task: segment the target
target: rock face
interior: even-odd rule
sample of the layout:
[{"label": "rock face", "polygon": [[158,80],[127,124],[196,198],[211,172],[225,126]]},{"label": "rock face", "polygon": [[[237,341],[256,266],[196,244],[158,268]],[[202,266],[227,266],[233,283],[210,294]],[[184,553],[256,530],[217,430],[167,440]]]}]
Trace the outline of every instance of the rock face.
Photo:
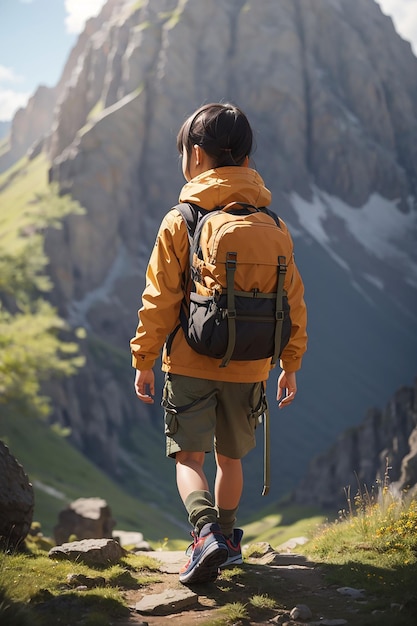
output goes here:
[{"label": "rock face", "polygon": [[10,132],[9,143],[9,150],[0,156],[0,171],[4,171],[8,167],[23,156],[30,147],[41,138],[49,134],[50,132],[56,98],[56,90],[45,86],[40,86],[29,100],[27,106],[18,110],[14,117]]},{"label": "rock face", "polygon": [[[326,448],[346,428],[415,375],[417,344],[417,247],[417,176],[417,59],[374,0],[261,0],[142,0],[109,0],[98,17],[88,22],[68,60],[55,94],[53,120],[43,147],[51,162],[49,177],[84,206],[86,215],[66,218],[62,230],[48,232],[47,249],[54,288],[51,299],[72,326],[84,325],[89,338],[85,345],[87,366],[79,376],[54,388],[54,420],[72,429],[71,441],[108,472],[146,491],[150,473],[135,461],[146,456],[140,444],[143,439],[138,417],[147,425],[146,437],[158,438],[150,424],[160,418],[157,402],[152,410],[139,405],[131,389],[128,342],[134,331],[147,260],[162,215],[175,203],[182,183],[175,147],[175,134],[187,115],[203,102],[231,100],[243,107],[256,132],[256,164],[273,194],[273,206],[288,224],[295,239],[297,261],[306,285],[310,341],[297,398],[290,420],[272,420],[272,433],[277,449],[272,465],[273,492],[278,496],[292,488],[313,455]],[[246,483],[250,493],[258,493],[261,477],[249,470]],[[317,401],[317,390],[323,386],[323,371],[326,375],[326,403]],[[275,407],[274,382],[271,386],[271,407]],[[12,135],[18,136],[18,119],[14,120]],[[164,493],[164,480],[156,488]],[[354,365],[360,360],[360,376]],[[158,439],[162,457],[163,440]]]},{"label": "rock face", "polygon": [[3,548],[12,549],[19,546],[26,537],[30,529],[33,517],[34,503],[34,497],[32,485],[22,466],[18,462],[11,454],[8,448],[4,443],[0,441],[0,544]]},{"label": "rock face", "polygon": [[[51,177],[88,209],[87,218],[68,220],[66,231],[51,237],[50,248],[57,287],[65,304],[85,302],[86,295],[113,276],[112,292],[115,302],[122,298],[121,275],[127,282],[134,271],[139,243],[153,238],[158,221],[176,198],[180,180],[175,170],[174,134],[189,111],[203,101],[228,97],[243,105],[263,142],[262,172],[282,192],[295,192],[309,198],[314,186],[345,201],[349,206],[361,207],[373,193],[396,201],[403,212],[409,210],[408,199],[416,195],[417,147],[412,138],[417,131],[417,88],[415,78],[417,62],[409,46],[395,35],[391,20],[383,15],[374,0],[362,0],[349,7],[343,0],[320,0],[312,2],[264,0],[260,5],[240,0],[183,2],[160,0],[133,5],[129,2],[110,2],[108,19],[86,40],[61,97],[50,139]],[[110,316],[101,297],[99,312],[92,297],[83,317],[99,332]],[[180,43],[184,37],[198,54],[188,55]],[[263,37],[263,46],[259,46],[259,32]]]},{"label": "rock face", "polygon": [[399,490],[409,490],[417,485],[417,380],[413,388],[401,388],[383,410],[371,410],[361,425],[343,434],[330,450],[313,460],[306,476],[294,493],[295,500],[300,503],[320,506],[328,510],[347,507],[347,496],[353,499],[358,490],[364,494],[366,489],[370,494],[375,486],[380,487],[386,483],[386,479]]},{"label": "rock face", "polygon": [[112,538],[112,533],[115,523],[112,517],[111,511],[106,501],[100,498],[79,498],[73,502],[65,509],[60,512],[57,526],[54,529],[54,537],[57,545],[69,540],[68,539],[71,535],[75,535],[78,540],[91,539]]}]

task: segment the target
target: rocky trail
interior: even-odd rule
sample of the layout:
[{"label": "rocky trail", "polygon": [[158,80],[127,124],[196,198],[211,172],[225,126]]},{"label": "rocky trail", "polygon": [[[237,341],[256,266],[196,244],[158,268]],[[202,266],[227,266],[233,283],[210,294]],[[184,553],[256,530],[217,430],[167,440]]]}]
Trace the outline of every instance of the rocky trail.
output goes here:
[{"label": "rocky trail", "polygon": [[[117,626],[160,626],[170,624],[174,626],[212,626],[224,624],[243,624],[247,626],[273,624],[292,626],[303,624],[327,626],[357,625],[364,624],[364,611],[370,618],[371,610],[366,608],[367,600],[358,589],[340,588],[326,584],[323,573],[320,566],[295,553],[278,553],[266,544],[265,553],[259,557],[246,559],[243,564],[223,571],[215,582],[187,587],[178,582],[178,573],[186,558],[183,552],[158,552],[155,556],[161,563],[161,581],[136,590],[125,591],[124,596],[131,610],[130,618],[117,622]],[[234,604],[240,603],[245,607],[247,615],[240,618],[231,619]],[[274,606],[266,606],[266,597],[274,601]],[[227,616],[229,621],[223,621]]]}]

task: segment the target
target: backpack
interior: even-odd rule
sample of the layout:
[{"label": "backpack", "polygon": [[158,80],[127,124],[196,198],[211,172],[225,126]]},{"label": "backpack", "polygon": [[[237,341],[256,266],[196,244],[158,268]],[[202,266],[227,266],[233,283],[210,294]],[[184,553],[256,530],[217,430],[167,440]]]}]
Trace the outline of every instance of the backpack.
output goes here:
[{"label": "backpack", "polygon": [[176,206],[187,226],[190,248],[189,274],[186,300],[181,308],[180,321],[188,344],[198,353],[221,360],[220,367],[226,367],[231,360],[257,360],[271,357],[271,365],[275,364],[289,340],[291,331],[290,309],[286,293],[283,287],[287,268],[287,260],[283,252],[283,231],[278,216],[265,207],[259,209],[247,203],[233,202],[210,211],[193,204],[180,204]]}]

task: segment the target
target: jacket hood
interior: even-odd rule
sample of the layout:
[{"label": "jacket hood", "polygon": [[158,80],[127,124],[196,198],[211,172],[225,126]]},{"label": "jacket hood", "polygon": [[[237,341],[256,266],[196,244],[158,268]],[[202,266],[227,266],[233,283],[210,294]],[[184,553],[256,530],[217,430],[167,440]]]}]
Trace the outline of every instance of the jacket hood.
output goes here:
[{"label": "jacket hood", "polygon": [[206,171],[185,184],[180,193],[179,201],[194,203],[208,210],[233,201],[249,203],[257,207],[269,206],[271,199],[271,192],[266,188],[263,180],[259,174],[251,168],[235,166],[228,166]]}]

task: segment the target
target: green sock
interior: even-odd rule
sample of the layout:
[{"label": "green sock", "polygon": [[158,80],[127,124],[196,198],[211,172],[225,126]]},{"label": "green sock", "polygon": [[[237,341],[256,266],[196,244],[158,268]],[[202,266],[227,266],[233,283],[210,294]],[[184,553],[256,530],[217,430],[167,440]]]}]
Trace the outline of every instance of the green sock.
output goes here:
[{"label": "green sock", "polygon": [[218,507],[218,522],[223,534],[228,538],[233,532],[234,527],[236,522],[236,514],[239,507],[229,510]]},{"label": "green sock", "polygon": [[189,521],[193,527],[200,531],[205,524],[210,523],[217,523],[217,510],[214,505],[212,496],[211,496],[210,492],[203,490],[197,490],[190,493],[187,497],[184,504],[188,514]]}]

